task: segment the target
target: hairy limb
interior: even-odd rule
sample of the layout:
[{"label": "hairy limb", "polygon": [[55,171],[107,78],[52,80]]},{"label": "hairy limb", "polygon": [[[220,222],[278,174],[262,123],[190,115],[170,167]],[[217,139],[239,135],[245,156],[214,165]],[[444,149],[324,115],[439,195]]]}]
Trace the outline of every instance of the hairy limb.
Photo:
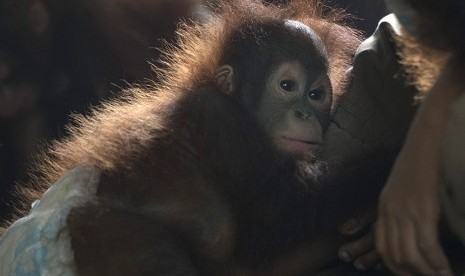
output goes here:
[{"label": "hairy limb", "polygon": [[68,217],[68,223],[71,236],[71,241],[78,273],[82,275],[199,275],[192,260],[181,235],[174,230],[162,226],[148,217],[122,209],[112,209],[102,204],[88,204],[87,206],[73,210]]}]

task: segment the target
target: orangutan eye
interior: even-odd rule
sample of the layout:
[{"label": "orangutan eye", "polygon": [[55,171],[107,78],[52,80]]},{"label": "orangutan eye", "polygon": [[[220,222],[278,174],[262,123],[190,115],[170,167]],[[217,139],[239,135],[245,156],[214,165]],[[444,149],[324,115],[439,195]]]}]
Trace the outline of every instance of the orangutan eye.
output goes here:
[{"label": "orangutan eye", "polygon": [[322,100],[324,98],[325,94],[324,90],[322,89],[314,89],[309,92],[309,98],[312,100]]},{"label": "orangutan eye", "polygon": [[288,91],[295,91],[296,87],[296,85],[295,81],[291,80],[284,80],[280,82],[280,86],[283,90]]}]

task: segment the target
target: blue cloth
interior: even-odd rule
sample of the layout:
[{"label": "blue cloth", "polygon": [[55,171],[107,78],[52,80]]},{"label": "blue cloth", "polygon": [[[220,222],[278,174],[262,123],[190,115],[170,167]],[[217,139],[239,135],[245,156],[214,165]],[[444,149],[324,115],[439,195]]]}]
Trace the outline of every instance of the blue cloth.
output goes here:
[{"label": "blue cloth", "polygon": [[66,222],[67,216],[72,208],[79,206],[92,199],[95,195],[99,178],[99,173],[95,168],[82,166],[71,171],[59,180],[46,191],[41,200],[34,203],[30,212],[27,216],[20,219],[10,226],[0,240],[0,275],[16,275],[20,276],[35,275],[76,275],[75,270],[73,254]]}]

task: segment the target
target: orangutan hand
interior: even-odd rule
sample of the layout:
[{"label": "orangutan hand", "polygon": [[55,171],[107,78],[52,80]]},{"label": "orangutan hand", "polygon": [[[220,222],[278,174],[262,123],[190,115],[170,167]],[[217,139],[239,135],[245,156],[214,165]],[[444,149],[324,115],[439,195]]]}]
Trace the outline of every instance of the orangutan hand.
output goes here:
[{"label": "orangutan hand", "polygon": [[362,215],[350,218],[340,228],[340,233],[346,236],[352,236],[358,234],[363,230],[369,228],[368,232],[358,239],[345,244],[340,247],[338,253],[341,260],[345,262],[353,262],[355,268],[363,271],[375,267],[381,267],[380,259],[381,259],[378,253],[375,249],[374,238],[374,232],[373,223],[375,219],[375,213],[367,213]]}]

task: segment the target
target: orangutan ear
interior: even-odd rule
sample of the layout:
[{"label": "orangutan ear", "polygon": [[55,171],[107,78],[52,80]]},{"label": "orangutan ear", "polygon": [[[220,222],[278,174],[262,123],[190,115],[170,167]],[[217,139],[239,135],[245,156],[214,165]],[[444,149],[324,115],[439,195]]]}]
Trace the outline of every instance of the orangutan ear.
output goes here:
[{"label": "orangutan ear", "polygon": [[229,65],[221,65],[217,70],[216,72],[215,79],[218,86],[221,90],[223,92],[227,94],[231,94],[234,90],[233,83],[233,67]]}]

